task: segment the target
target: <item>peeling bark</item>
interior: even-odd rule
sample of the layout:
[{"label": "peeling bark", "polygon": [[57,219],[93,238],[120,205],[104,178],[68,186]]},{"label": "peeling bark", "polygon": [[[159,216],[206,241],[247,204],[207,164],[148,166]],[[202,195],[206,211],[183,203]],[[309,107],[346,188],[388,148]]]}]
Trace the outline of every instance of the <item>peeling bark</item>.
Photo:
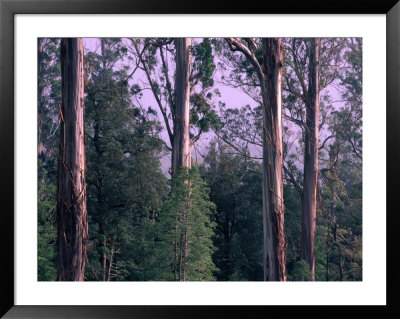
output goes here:
[{"label": "peeling bark", "polygon": [[83,61],[84,56],[83,49],[83,41],[80,37],[73,39],[69,38],[61,41],[62,94],[60,138],[58,169],[57,211],[58,257],[57,281],[83,281],[84,277],[86,254],[86,245],[88,233],[86,197],[85,171],[86,167],[84,137],[84,100]]},{"label": "peeling bark", "polygon": [[284,213],[283,190],[283,181],[282,177],[283,171],[282,115],[282,101],[281,97],[282,91],[281,83],[283,64],[283,46],[280,39],[267,38],[262,40],[263,48],[263,59],[261,83],[261,87],[263,102],[263,195],[263,217],[264,239],[264,256],[263,260],[264,276],[264,281],[286,281],[286,248],[284,232]]}]

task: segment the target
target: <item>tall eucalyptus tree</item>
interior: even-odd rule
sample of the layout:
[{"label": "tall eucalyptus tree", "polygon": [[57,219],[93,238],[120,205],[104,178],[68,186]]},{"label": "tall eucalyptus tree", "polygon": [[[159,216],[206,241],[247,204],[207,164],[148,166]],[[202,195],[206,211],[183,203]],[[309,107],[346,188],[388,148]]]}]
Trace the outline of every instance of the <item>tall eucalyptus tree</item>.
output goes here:
[{"label": "tall eucalyptus tree", "polygon": [[174,174],[182,166],[190,168],[191,166],[191,152],[190,129],[189,116],[190,118],[190,68],[191,56],[190,52],[191,38],[176,38],[176,69],[175,92],[175,102],[176,100],[173,124],[173,131],[172,166],[171,170]]},{"label": "tall eucalyptus tree", "polygon": [[60,109],[61,124],[60,129],[60,135],[58,173],[57,210],[58,256],[58,262],[57,281],[83,281],[84,276],[87,246],[88,226],[87,217],[85,172],[86,168],[84,130],[84,66],[83,61],[84,55],[82,38],[63,38],[61,42],[62,98]]},{"label": "tall eucalyptus tree", "polygon": [[263,205],[264,253],[263,264],[265,281],[286,281],[286,249],[284,229],[283,179],[282,181],[283,167],[282,118],[282,102],[281,98],[282,92],[283,48],[280,38],[265,38],[258,42],[250,38],[241,39],[229,38],[227,40],[232,51],[237,51],[243,54],[255,73],[261,90],[263,117],[263,178],[262,182],[263,188]]},{"label": "tall eucalyptus tree", "polygon": [[143,95],[143,90],[150,89],[162,118],[167,134],[167,138],[164,142],[166,149],[171,152],[171,167],[170,172],[172,176],[181,165],[190,166],[190,159],[189,148],[194,148],[202,133],[209,131],[210,127],[218,125],[218,118],[213,109],[211,100],[214,94],[211,90],[214,84],[213,75],[215,68],[212,51],[211,41],[207,38],[198,43],[190,38],[148,38],[144,39],[130,39],[132,45],[130,51],[140,63],[139,68],[144,74],[142,81],[136,85],[132,91],[133,97],[139,101]]},{"label": "tall eucalyptus tree", "polygon": [[312,39],[310,50],[309,65],[309,72],[308,89],[306,93],[306,111],[305,134],[304,165],[303,197],[302,202],[302,229],[301,252],[301,258],[305,260],[310,266],[312,275],[312,280],[315,280],[315,234],[316,220],[317,198],[318,168],[319,132],[320,94],[320,55],[321,39]]}]

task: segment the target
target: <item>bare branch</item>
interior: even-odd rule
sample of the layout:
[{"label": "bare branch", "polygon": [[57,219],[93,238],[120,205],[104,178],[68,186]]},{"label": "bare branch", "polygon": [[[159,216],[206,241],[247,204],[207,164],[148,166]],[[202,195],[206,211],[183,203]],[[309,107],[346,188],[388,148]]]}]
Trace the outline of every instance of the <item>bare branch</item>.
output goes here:
[{"label": "bare branch", "polygon": [[162,63],[162,67],[164,75],[166,79],[166,86],[168,94],[168,97],[172,113],[175,114],[175,107],[173,99],[172,88],[172,86],[169,77],[168,67],[165,60],[163,51],[161,46],[159,47]]},{"label": "bare branch", "polygon": [[[168,134],[171,144],[173,143],[173,134],[169,124],[168,117],[166,111],[161,102],[160,98],[156,92],[155,85],[152,80],[150,74],[150,72],[145,63],[143,59],[141,59],[142,66],[145,73],[150,86],[153,93],[153,95],[158,105],[164,119]],[[137,44],[132,41],[133,44],[137,53],[139,54],[139,50],[137,46]]]},{"label": "bare branch", "polygon": [[326,138],[325,139],[319,148],[319,150],[322,150],[324,148],[327,141],[332,138],[336,136],[335,135],[331,135]]},{"label": "bare branch", "polygon": [[290,181],[297,191],[300,197],[301,199],[303,195],[303,190],[302,188],[296,180],[295,178],[289,169],[284,165],[283,164],[283,168],[285,173],[287,177],[287,180]]}]

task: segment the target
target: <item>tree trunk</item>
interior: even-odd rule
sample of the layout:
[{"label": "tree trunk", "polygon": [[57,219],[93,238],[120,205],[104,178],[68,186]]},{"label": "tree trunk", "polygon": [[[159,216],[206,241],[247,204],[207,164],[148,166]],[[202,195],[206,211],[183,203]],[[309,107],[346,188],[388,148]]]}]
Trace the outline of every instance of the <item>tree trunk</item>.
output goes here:
[{"label": "tree trunk", "polygon": [[188,193],[186,207],[184,214],[184,248],[183,269],[183,281],[187,281],[188,277],[187,264],[187,260],[189,253],[189,231],[190,233],[189,225],[189,217],[191,210],[191,181],[187,181],[188,191]]},{"label": "tree trunk", "polygon": [[329,226],[330,228],[329,223],[328,221],[327,230],[326,248],[326,280],[327,281],[329,281],[329,273],[330,269],[329,260],[329,239],[330,235]]},{"label": "tree trunk", "polygon": [[113,243],[110,253],[109,265],[108,270],[107,281],[110,281],[111,279],[111,273],[113,260],[115,248]]},{"label": "tree trunk", "polygon": [[283,166],[282,135],[281,100],[282,89],[281,85],[281,81],[283,65],[283,46],[279,38],[277,39],[270,38],[262,40],[263,48],[263,61],[261,81],[261,86],[263,102],[263,200],[264,255],[263,262],[265,281],[286,281],[286,248],[284,232],[284,211],[282,174]]},{"label": "tree trunk", "polygon": [[327,178],[330,192],[330,202],[329,211],[327,212],[328,218],[327,228],[326,259],[327,264],[326,273],[326,281],[329,281],[329,253],[331,249],[332,244],[330,238],[330,227],[332,227],[334,234],[334,239],[336,244],[336,218],[335,221],[335,226],[332,226],[332,216],[336,215],[335,210],[336,212],[337,187],[336,189],[335,183],[338,179],[336,172],[336,163],[338,158],[339,146],[336,138],[329,152],[329,174]]},{"label": "tree trunk", "polygon": [[105,250],[107,246],[106,242],[106,238],[104,232],[104,231],[99,233],[104,234],[104,238],[102,242],[102,246],[104,250],[103,249],[102,256],[102,263],[103,277],[103,281],[106,281],[106,272],[107,260],[107,256]]},{"label": "tree trunk", "polygon": [[191,38],[176,38],[176,79],[175,83],[176,105],[176,111],[174,117],[174,126],[172,158],[172,164],[171,171],[173,175],[181,166],[191,167],[190,132],[189,116],[190,83],[189,84],[190,66],[190,52]]},{"label": "tree trunk", "polygon": [[178,279],[177,273],[178,261],[178,219],[176,219],[175,228],[174,246],[174,250],[173,269],[173,275],[174,281],[177,281]]},{"label": "tree trunk", "polygon": [[343,281],[344,275],[344,271],[343,258],[340,245],[338,242],[337,244],[339,256],[339,263],[340,277],[340,281]]},{"label": "tree trunk", "polygon": [[[44,89],[43,85],[39,82],[40,77],[38,80],[38,117],[37,121],[38,129],[38,156],[39,158],[43,158],[43,148],[44,150],[42,134],[43,124],[43,119],[45,115],[44,112],[45,114],[44,106],[42,102],[43,89]],[[39,38],[37,39],[38,49],[38,73],[39,77],[43,76],[42,65],[43,45],[42,43],[43,39]]]},{"label": "tree trunk", "polygon": [[319,127],[319,115],[320,95],[319,91],[320,83],[320,39],[314,39],[310,50],[309,73],[309,85],[307,94],[306,113],[305,141],[304,160],[304,177],[303,190],[302,215],[301,258],[309,264],[312,275],[312,280],[315,281],[315,230],[316,208],[316,195],[318,175],[318,149]]},{"label": "tree trunk", "polygon": [[183,281],[183,272],[184,268],[183,264],[184,260],[184,232],[185,231],[181,230],[180,237],[180,246],[179,263],[179,281]]},{"label": "tree trunk", "polygon": [[[105,230],[104,218],[100,217],[101,221],[99,224],[99,234],[103,236],[102,245],[102,253],[101,262],[103,274],[103,281],[107,281],[107,253],[106,255],[107,247],[107,236]],[[99,205],[101,208],[101,210],[104,209],[103,186],[103,177],[102,179],[99,169],[98,172],[98,180],[97,197]],[[102,156],[102,152],[99,145],[99,137],[100,123],[99,116],[96,116],[96,120],[94,138],[94,142],[96,151],[98,157]],[[102,64],[103,70],[106,70],[107,66],[105,54],[105,39],[101,37],[100,41],[101,47],[101,54]],[[101,211],[102,215],[104,215],[104,211]]]},{"label": "tree trunk", "polygon": [[88,233],[86,197],[85,168],[86,170],[84,136],[84,112],[83,51],[83,40],[79,38],[61,40],[62,95],[60,137],[58,176],[57,215],[58,247],[58,270],[57,281],[83,281],[84,277],[86,254],[86,245]]},{"label": "tree trunk", "polygon": [[[173,115],[173,139],[171,171],[172,175],[176,173],[181,166],[191,168],[190,130],[189,116],[190,112],[190,85],[189,81],[190,71],[190,52],[191,38],[176,38],[176,68],[175,91],[176,97],[175,112]],[[178,280],[185,281],[187,273],[186,267],[187,249],[187,235],[188,230],[185,222],[188,212],[184,212],[183,216],[179,217],[177,215],[177,220],[182,218],[183,227],[180,231],[179,275]]]}]

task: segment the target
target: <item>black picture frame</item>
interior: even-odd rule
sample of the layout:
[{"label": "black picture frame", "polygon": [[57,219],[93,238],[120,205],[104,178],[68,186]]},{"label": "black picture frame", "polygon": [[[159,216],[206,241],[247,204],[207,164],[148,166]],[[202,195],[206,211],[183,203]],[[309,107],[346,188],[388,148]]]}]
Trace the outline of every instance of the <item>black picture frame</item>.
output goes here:
[{"label": "black picture frame", "polygon": [[[270,317],[276,316],[311,317],[318,316],[342,318],[355,318],[367,316],[385,318],[400,317],[397,288],[399,283],[399,277],[395,272],[395,260],[399,256],[398,241],[395,231],[399,224],[396,201],[400,156],[399,152],[400,122],[400,62],[400,5],[399,0],[333,0],[285,1],[284,5],[280,2],[247,0],[244,4],[211,0],[193,1],[172,0],[168,1],[158,0],[84,0],[80,1],[72,0],[0,0],[0,179],[1,183],[0,202],[0,241],[1,245],[0,280],[0,315],[6,318],[203,318],[226,318],[235,315],[242,317],[259,314]],[[387,281],[387,306],[381,306],[16,306],[14,302],[14,180],[15,169],[14,159],[14,14],[36,14],[34,13],[65,14],[148,14],[226,14],[230,13],[263,14],[297,14],[301,13],[324,14],[386,14],[387,22],[386,36],[387,44],[387,99],[386,138],[387,152],[386,157],[387,195],[386,210],[387,224],[387,277],[382,279]],[[382,63],[377,60],[377,67],[382,67]]]}]

